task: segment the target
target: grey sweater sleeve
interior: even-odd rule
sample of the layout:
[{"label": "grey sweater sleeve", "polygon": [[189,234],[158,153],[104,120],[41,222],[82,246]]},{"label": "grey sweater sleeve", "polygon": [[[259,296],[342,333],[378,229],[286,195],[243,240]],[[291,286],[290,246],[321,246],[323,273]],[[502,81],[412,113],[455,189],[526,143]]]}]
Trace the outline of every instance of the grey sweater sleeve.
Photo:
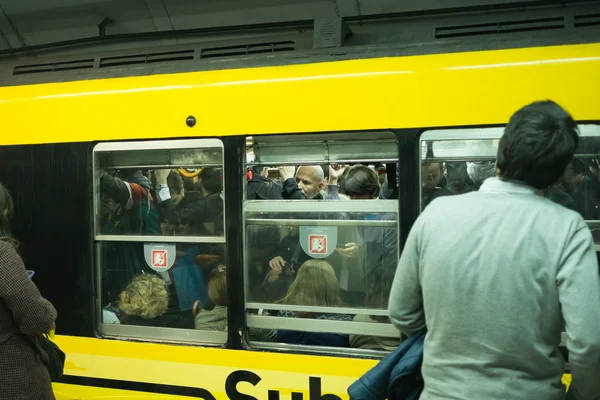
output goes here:
[{"label": "grey sweater sleeve", "polygon": [[403,333],[409,336],[424,328],[426,324],[425,319],[421,286],[419,276],[419,246],[421,234],[422,218],[418,218],[412,228],[402,253],[392,286],[389,301],[389,316],[393,325]]},{"label": "grey sweater sleeve", "polygon": [[580,217],[573,225],[565,246],[557,275],[558,293],[566,328],[567,342],[567,347],[569,351],[569,361],[571,365],[572,381],[570,389],[570,398],[579,399],[600,399],[600,278],[593,240],[589,228]]}]

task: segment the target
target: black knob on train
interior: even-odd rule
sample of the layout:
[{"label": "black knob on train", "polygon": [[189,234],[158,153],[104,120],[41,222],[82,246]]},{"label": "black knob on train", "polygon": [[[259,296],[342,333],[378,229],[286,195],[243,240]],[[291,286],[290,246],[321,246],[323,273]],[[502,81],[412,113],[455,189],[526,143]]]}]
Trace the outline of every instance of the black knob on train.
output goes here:
[{"label": "black knob on train", "polygon": [[189,116],[186,118],[186,122],[187,126],[191,128],[191,127],[195,126],[196,122],[197,122],[195,117],[193,116]]}]

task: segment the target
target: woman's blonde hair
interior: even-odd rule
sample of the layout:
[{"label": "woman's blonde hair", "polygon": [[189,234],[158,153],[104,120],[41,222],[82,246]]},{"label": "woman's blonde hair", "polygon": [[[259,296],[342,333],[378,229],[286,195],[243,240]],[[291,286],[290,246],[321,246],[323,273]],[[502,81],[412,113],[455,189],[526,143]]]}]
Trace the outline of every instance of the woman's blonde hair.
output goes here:
[{"label": "woman's blonde hair", "polygon": [[120,295],[119,307],[122,311],[131,316],[137,316],[146,319],[153,319],[166,313],[168,307],[169,297],[165,281],[157,275],[144,274],[135,276]]},{"label": "woman's blonde hair", "polygon": [[316,306],[333,307],[341,305],[340,289],[338,280],[331,265],[324,261],[320,260],[308,260],[300,267],[296,278],[289,288],[286,295],[283,300],[283,303],[293,305]]},{"label": "woman's blonde hair", "polygon": [[215,268],[210,275],[208,285],[208,295],[215,305],[223,306],[227,306],[227,289],[226,266],[222,264]]}]

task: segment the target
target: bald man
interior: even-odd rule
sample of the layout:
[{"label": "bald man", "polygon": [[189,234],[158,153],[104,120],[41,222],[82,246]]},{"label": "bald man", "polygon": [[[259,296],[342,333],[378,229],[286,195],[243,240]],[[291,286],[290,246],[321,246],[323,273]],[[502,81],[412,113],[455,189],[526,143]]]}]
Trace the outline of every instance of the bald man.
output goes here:
[{"label": "bald man", "polygon": [[307,199],[322,200],[323,198],[320,192],[326,187],[326,182],[324,178],[324,173],[322,167],[317,164],[312,166],[303,166],[299,167],[295,175],[295,181],[294,176],[295,166],[290,166],[280,167],[279,171],[283,185],[283,190],[282,192],[284,199],[293,199],[291,200]]}]

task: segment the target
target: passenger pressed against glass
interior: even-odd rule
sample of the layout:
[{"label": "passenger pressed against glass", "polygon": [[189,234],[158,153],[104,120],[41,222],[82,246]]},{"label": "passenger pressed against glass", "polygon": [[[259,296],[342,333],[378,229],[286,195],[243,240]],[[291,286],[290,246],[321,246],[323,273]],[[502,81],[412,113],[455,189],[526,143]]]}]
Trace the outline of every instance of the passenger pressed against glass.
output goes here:
[{"label": "passenger pressed against glass", "polygon": [[[208,279],[224,259],[225,247],[221,244],[195,244],[177,243],[174,265],[166,271],[156,272],[150,268],[145,257],[143,242],[103,241],[101,249],[103,293],[104,304],[108,304],[103,310],[103,322],[108,323],[187,328],[194,329],[193,306],[199,303],[204,311],[212,310],[215,305],[209,295]],[[118,235],[185,236],[207,236],[224,235],[221,173],[219,168],[206,167],[195,177],[183,176],[181,170],[159,169],[144,171],[136,169],[101,172],[100,177],[101,211],[99,224],[102,234]]]},{"label": "passenger pressed against glass", "polygon": [[[544,189],[543,195],[556,203],[579,213],[587,220],[600,220],[599,206],[600,202],[600,171],[597,160],[592,154],[599,154],[600,138],[596,137],[583,137],[578,154],[586,154],[586,156],[577,155],[567,166],[564,172],[556,183]],[[429,151],[422,163],[422,208],[426,207],[431,201],[439,197],[467,193],[473,190],[477,191],[486,178],[496,176],[495,158],[490,158],[484,161],[470,161],[470,157],[482,158],[474,145],[472,154],[458,160],[454,157],[445,160],[443,156],[434,156],[435,151]],[[454,139],[423,142],[430,148],[439,145],[441,151],[445,143],[458,142]],[[497,148],[497,140],[458,140],[467,146],[470,141],[495,143]],[[596,238],[596,230],[594,236],[598,242],[600,237]]]},{"label": "passenger pressed against glass", "polygon": [[[576,398],[600,398],[599,364],[600,354],[600,278],[594,244],[588,227],[579,214],[549,200],[558,201],[553,189],[563,194],[575,193],[585,180],[577,175],[589,176],[584,166],[573,157],[579,141],[576,124],[568,114],[554,102],[533,103],[514,114],[504,132],[497,149],[497,163],[480,161],[485,152],[471,154],[478,161],[468,166],[473,187],[480,187],[478,192],[434,199],[413,225],[402,255],[391,291],[389,305],[390,319],[404,334],[413,335],[427,328],[422,372],[425,383],[422,398],[474,398],[563,399],[564,395],[561,379],[564,363],[558,349],[562,330],[566,330],[572,379],[569,397]],[[434,143],[438,148],[424,157],[425,162],[441,162],[445,139]],[[448,161],[456,162],[461,155],[446,154]],[[598,179],[588,179],[591,186],[597,185]],[[588,196],[572,200],[576,204]]]},{"label": "passenger pressed against glass", "polygon": [[[337,242],[333,252],[321,260],[316,260],[302,247],[298,226],[291,226],[286,229],[287,233],[279,244],[271,243],[266,248],[276,252],[270,258],[253,251],[252,247],[258,243],[266,226],[250,226],[249,233],[249,274],[251,299],[260,302],[265,301],[277,304],[292,304],[290,299],[294,299],[295,305],[316,306],[374,307],[380,309],[386,309],[387,295],[385,301],[375,301],[369,290],[383,287],[379,281],[391,281],[397,262],[397,227],[367,226],[337,227]],[[323,172],[323,165],[299,166],[293,182],[294,167],[279,167],[283,198],[322,200],[377,200],[380,189],[380,179],[376,171],[371,167],[360,165],[349,167],[334,164],[328,167],[328,173]],[[282,331],[276,335],[275,340],[287,343],[338,346],[348,347],[348,336],[330,333],[314,334],[298,332]],[[396,216],[379,213],[315,213],[293,215],[292,218],[333,220],[331,225],[335,226],[335,220],[366,220],[395,222]],[[321,283],[329,286],[322,288],[322,296],[332,292],[333,282],[340,301],[315,303],[317,296],[291,296],[295,292],[305,293],[310,288],[304,288],[316,275],[308,273],[313,269],[321,273]],[[331,318],[341,320],[352,320],[355,315],[322,314],[278,311],[270,311],[271,315],[311,318]],[[385,339],[381,342],[366,340],[357,336],[353,343],[358,347],[385,349]],[[262,290],[255,290],[260,279],[260,272],[266,269],[260,265],[268,258],[268,268],[261,285]],[[390,322],[385,317],[379,321],[366,316],[365,322]],[[387,341],[388,347],[399,342],[399,338]],[[270,237],[277,241],[278,234],[274,232]],[[313,284],[312,291],[321,286]],[[371,294],[367,305],[365,297]],[[303,276],[308,279],[299,280]]]}]

